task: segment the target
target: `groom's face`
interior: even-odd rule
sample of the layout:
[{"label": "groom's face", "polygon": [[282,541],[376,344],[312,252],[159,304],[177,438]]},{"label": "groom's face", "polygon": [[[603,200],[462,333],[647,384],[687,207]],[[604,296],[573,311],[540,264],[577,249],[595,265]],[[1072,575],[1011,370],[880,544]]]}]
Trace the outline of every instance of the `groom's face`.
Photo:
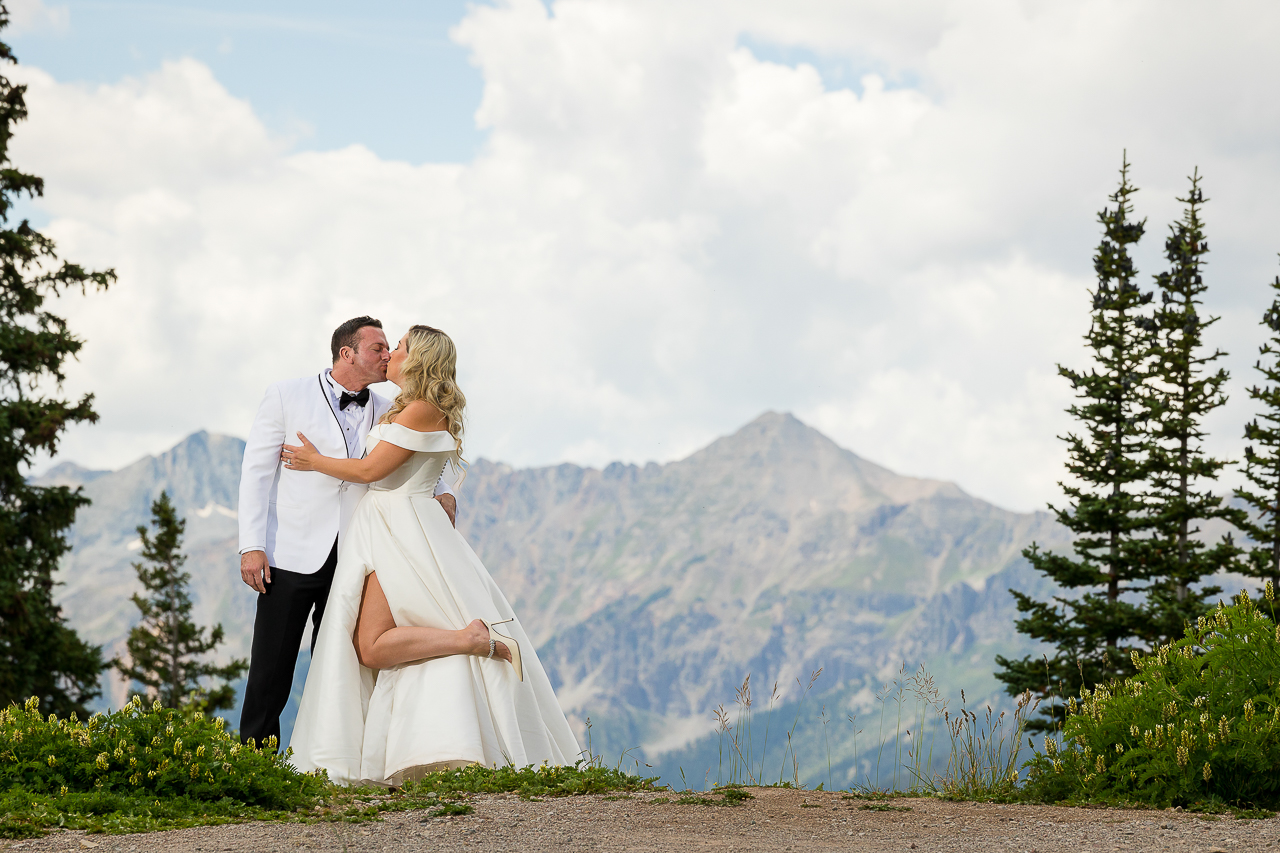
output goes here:
[{"label": "groom's face", "polygon": [[353,365],[360,374],[360,379],[367,384],[372,384],[385,381],[391,354],[390,347],[383,331],[377,327],[367,326],[359,330],[359,347],[353,354]]}]

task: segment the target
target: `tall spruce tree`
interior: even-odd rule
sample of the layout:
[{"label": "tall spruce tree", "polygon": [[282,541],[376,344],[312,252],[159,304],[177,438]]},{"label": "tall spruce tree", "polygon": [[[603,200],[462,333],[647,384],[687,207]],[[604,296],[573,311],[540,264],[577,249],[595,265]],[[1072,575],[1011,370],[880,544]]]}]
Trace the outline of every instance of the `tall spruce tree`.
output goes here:
[{"label": "tall spruce tree", "polygon": [[[1255,369],[1262,374],[1268,384],[1255,385],[1248,389],[1249,397],[1262,405],[1263,411],[1245,426],[1244,436],[1251,444],[1245,448],[1244,474],[1251,486],[1235,489],[1235,494],[1253,510],[1253,517],[1246,517],[1236,524],[1254,543],[1242,565],[1242,572],[1271,583],[1280,591],[1280,275],[1270,284],[1274,294],[1272,304],[1264,313],[1262,323],[1270,331],[1270,338],[1259,350],[1261,358],[1255,363]],[[1271,608],[1263,607],[1261,612],[1271,614]]]},{"label": "tall spruce tree", "polygon": [[[229,682],[239,678],[248,668],[247,660],[235,659],[223,667],[198,659],[215,649],[225,639],[222,624],[214,625],[206,639],[204,628],[195,625],[191,617],[192,603],[188,591],[190,575],[181,570],[186,558],[180,551],[186,521],[178,517],[167,494],[163,492],[152,505],[152,521],[156,528],[154,537],[144,525],[137,528],[142,545],[142,561],[133,565],[147,595],[135,594],[132,599],[142,616],[140,623],[131,630],[127,640],[129,661],[114,660],[113,664],[124,676],[142,684],[167,708],[194,706],[206,712],[230,708],[235,700],[235,689]],[[202,683],[204,679],[217,679],[224,682],[210,687]]]},{"label": "tall spruce tree", "polygon": [[1185,628],[1207,612],[1222,588],[1198,583],[1222,569],[1235,569],[1240,550],[1229,536],[1211,545],[1196,537],[1200,522],[1218,518],[1237,526],[1245,522],[1245,513],[1226,504],[1207,487],[1228,463],[1206,455],[1202,447],[1204,417],[1227,402],[1224,386],[1230,376],[1225,369],[1212,366],[1225,352],[1204,350],[1203,332],[1219,318],[1200,315],[1201,297],[1208,288],[1201,274],[1208,248],[1200,212],[1205,200],[1197,169],[1191,177],[1181,221],[1172,225],[1164,247],[1169,270],[1156,276],[1162,304],[1156,311],[1158,333],[1154,356],[1153,386],[1159,403],[1152,449],[1148,507],[1157,522],[1154,534],[1159,542],[1152,555],[1154,575],[1161,580],[1150,587],[1148,605],[1159,624],[1160,639],[1171,640],[1184,636]]},{"label": "tall spruce tree", "polygon": [[[99,675],[105,667],[100,648],[84,642],[65,622],[53,598],[53,575],[60,557],[69,550],[64,531],[73,523],[77,509],[89,502],[77,489],[32,486],[25,476],[38,453],[56,454],[59,438],[69,424],[97,421],[90,394],[75,402],[42,395],[41,390],[63,382],[65,360],[79,352],[83,342],[69,331],[64,320],[44,309],[46,300],[71,290],[105,289],[115,278],[112,271],[92,272],[57,259],[54,243],[35,231],[25,219],[15,226],[10,223],[13,206],[22,195],[42,196],[43,180],[13,168],[7,152],[16,124],[27,117],[24,89],[0,74],[0,706],[38,696],[44,710],[61,715],[86,711],[86,703],[99,694]],[[0,63],[17,63],[8,46],[0,42]],[[0,31],[8,24],[8,10],[0,3]]]},{"label": "tall spruce tree", "polygon": [[[1035,569],[1052,579],[1064,593],[1045,603],[1011,589],[1022,618],[1015,624],[1020,632],[1055,647],[1053,657],[1013,659],[997,656],[998,677],[1013,696],[1028,690],[1041,697],[1074,695],[1083,684],[1094,684],[1132,673],[1130,654],[1153,634],[1150,613],[1142,606],[1152,574],[1152,521],[1143,502],[1152,448],[1151,426],[1155,402],[1148,382],[1156,330],[1154,319],[1143,312],[1154,296],[1139,289],[1129,248],[1144,236],[1145,220],[1133,220],[1131,198],[1137,189],[1129,182],[1127,157],[1122,164],[1120,185],[1098,218],[1105,232],[1093,260],[1098,283],[1092,295],[1092,320],[1086,340],[1094,365],[1084,372],[1058,365],[1059,374],[1070,381],[1078,400],[1068,410],[1082,428],[1063,437],[1068,447],[1067,468],[1074,481],[1060,484],[1069,502],[1064,508],[1050,507],[1060,522],[1074,533],[1073,556],[1042,551],[1036,543],[1022,553]],[[1041,707],[1046,718],[1030,721],[1033,729],[1049,728],[1062,713],[1061,703],[1044,702]]]}]

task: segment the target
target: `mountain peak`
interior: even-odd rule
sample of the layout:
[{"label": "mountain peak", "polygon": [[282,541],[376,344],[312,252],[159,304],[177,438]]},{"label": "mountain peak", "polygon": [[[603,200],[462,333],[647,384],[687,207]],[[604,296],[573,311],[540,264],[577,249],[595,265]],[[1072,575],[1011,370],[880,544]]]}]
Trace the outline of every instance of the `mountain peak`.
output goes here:
[{"label": "mountain peak", "polygon": [[65,486],[73,488],[85,485],[111,473],[107,470],[98,470],[85,468],[73,462],[67,461],[53,466],[42,474],[30,479],[32,485],[44,487]]},{"label": "mountain peak", "polygon": [[769,488],[779,493],[791,492],[794,498],[806,501],[825,493],[829,499],[847,507],[884,502],[905,503],[935,495],[962,496],[964,492],[953,483],[901,475],[839,446],[829,437],[787,412],[766,411],[730,435],[721,438],[679,463],[710,464],[733,469],[770,469]]}]

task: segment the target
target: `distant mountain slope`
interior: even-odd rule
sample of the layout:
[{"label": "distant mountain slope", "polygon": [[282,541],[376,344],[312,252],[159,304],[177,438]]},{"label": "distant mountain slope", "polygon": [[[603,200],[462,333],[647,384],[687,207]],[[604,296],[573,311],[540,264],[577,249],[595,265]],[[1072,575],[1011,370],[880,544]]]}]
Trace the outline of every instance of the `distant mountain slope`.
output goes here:
[{"label": "distant mountain slope", "polygon": [[967,684],[971,696],[991,693],[994,650],[1017,655],[1033,648],[1013,630],[1014,609],[1006,587],[1041,584],[1025,567],[1019,552],[1034,539],[1049,548],[1066,544],[1066,532],[1045,513],[1010,513],[966,494],[953,484],[900,476],[846,451],[790,415],[769,413],[680,462],[640,467],[615,463],[600,471],[569,465],[526,470],[480,461],[473,467],[465,488],[462,529],[530,626],[565,706],[596,721],[628,719],[631,741],[662,747],[681,740],[671,732],[697,733],[711,728],[710,708],[729,700],[748,671],[794,695],[795,682],[824,667],[822,687],[850,694],[869,688],[903,662],[946,661],[946,673],[977,676]]},{"label": "distant mountain slope", "polygon": [[[93,504],[80,511],[69,537],[74,549],[61,566],[59,600],[68,619],[87,640],[105,645],[108,656],[123,651],[123,638],[138,616],[129,596],[139,588],[132,565],[140,548],[136,527],[150,523],[150,504],[167,489],[179,514],[186,518],[186,570],[191,574],[195,616],[203,625],[222,620],[228,633],[224,656],[247,656],[251,632],[253,598],[239,589],[235,507],[244,441],[201,431],[158,456],[144,458],[116,472],[103,473],[62,464],[33,481],[39,484],[81,485]],[[119,705],[126,686],[116,682],[111,698]]]},{"label": "distant mountain slope", "polygon": [[[479,459],[460,492],[460,528],[509,596],[536,643],[566,709],[578,722],[593,718],[593,742],[610,750],[642,745],[648,758],[679,756],[711,728],[711,708],[730,701],[747,671],[795,698],[795,682],[822,666],[821,688],[836,702],[854,707],[903,664],[930,663],[945,686],[967,687],[971,696],[992,694],[991,659],[996,651],[1017,655],[1033,648],[1012,629],[1014,612],[1006,587],[1040,585],[1018,555],[1033,540],[1052,548],[1067,543],[1066,532],[1044,513],[1012,514],[966,494],[954,484],[901,476],[856,456],[789,415],[769,413],[677,463],[638,466],[615,463],[601,470],[566,465],[521,470]],[[150,501],[166,488],[188,520],[188,550],[199,619],[224,622],[230,640],[225,654],[248,654],[254,596],[239,580],[235,541],[236,495],[243,441],[199,432],[165,453],[109,474],[61,466],[45,477],[83,486],[94,504],[82,512],[72,533],[75,550],[64,567],[62,601],[72,622],[92,641],[117,645],[135,616],[131,602],[137,525],[147,523]]]}]

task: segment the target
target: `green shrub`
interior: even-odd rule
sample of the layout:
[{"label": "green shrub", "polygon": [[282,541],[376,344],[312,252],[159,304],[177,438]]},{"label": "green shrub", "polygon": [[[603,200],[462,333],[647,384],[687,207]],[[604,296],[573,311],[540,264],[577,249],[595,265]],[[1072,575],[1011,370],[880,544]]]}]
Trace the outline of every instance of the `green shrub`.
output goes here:
[{"label": "green shrub", "polygon": [[428,774],[419,780],[406,783],[400,791],[408,796],[434,795],[447,798],[480,793],[515,793],[524,798],[541,797],[560,797],[577,795],[656,790],[655,784],[657,777],[639,777],[594,763],[580,760],[573,765],[516,768],[512,766],[491,768],[475,765],[455,770],[446,770]]},{"label": "green shrub", "polygon": [[[1074,800],[1145,802],[1157,806],[1224,803],[1271,808],[1280,806],[1280,626],[1264,616],[1244,592],[1229,607],[1221,604],[1210,617],[1202,617],[1182,640],[1162,646],[1149,656],[1132,655],[1138,674],[1082,693],[1069,701],[1060,744],[1053,735],[1045,737],[1044,750],[1024,765],[1030,770],[1024,792],[1029,798],[1051,802]],[[1266,598],[1272,600],[1275,593],[1268,583]]]},{"label": "green shrub", "polygon": [[259,749],[242,745],[224,730],[224,720],[199,713],[162,709],[158,703],[146,710],[138,697],[119,711],[78,722],[74,714],[70,718],[42,717],[34,698],[22,706],[12,705],[0,711],[0,791],[16,789],[34,794],[63,797],[78,793],[111,794],[137,798],[183,799],[201,802],[229,801],[270,810],[289,810],[311,806],[326,787],[324,779],[299,773],[287,763],[287,756],[276,754],[274,741]]}]

